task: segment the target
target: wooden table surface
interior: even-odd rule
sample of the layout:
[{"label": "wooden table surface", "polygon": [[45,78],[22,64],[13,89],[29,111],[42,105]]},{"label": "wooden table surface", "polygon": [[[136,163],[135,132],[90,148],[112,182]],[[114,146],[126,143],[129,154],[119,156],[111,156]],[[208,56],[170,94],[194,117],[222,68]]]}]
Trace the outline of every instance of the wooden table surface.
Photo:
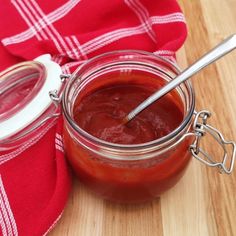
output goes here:
[{"label": "wooden table surface", "polygon": [[[140,205],[118,205],[107,202],[95,196],[74,179],[73,189],[67,206],[60,220],[49,236],[157,236],[205,236],[209,235],[230,236],[236,235],[236,167],[232,175],[220,175],[217,170],[207,167],[193,159],[184,177],[175,187],[154,201]],[[195,60],[230,34],[236,33],[236,0],[193,0],[189,1],[179,0],[188,24],[189,34],[185,45],[179,52],[177,56],[179,65],[183,68]],[[210,123],[219,129],[227,139],[236,140],[236,52],[233,52],[195,76],[193,83],[195,89],[197,101],[197,109],[209,109],[213,113]],[[208,147],[214,151],[214,146],[208,141],[204,141],[204,147]],[[220,151],[215,149],[216,154]]]}]

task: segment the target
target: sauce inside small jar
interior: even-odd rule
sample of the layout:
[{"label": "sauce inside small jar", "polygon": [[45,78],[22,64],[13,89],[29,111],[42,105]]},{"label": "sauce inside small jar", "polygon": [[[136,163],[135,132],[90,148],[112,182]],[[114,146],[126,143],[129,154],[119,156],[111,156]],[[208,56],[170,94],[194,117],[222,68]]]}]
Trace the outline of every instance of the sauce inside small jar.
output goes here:
[{"label": "sauce inside small jar", "polygon": [[183,119],[183,113],[173,100],[175,98],[170,96],[165,96],[161,99],[151,105],[145,110],[126,125],[122,124],[122,120],[126,115],[154,92],[157,86],[144,86],[133,84],[112,84],[107,87],[100,88],[92,93],[88,94],[81,100],[77,100],[74,107],[74,119],[81,128],[92,135],[98,138],[108,142],[120,144],[138,144],[148,142],[165,136],[175,129],[180,124]]}]

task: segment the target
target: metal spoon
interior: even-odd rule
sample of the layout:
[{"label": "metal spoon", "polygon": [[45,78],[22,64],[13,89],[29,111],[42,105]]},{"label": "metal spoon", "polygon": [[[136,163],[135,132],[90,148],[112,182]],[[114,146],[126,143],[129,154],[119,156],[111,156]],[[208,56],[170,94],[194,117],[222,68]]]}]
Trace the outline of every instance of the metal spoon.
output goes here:
[{"label": "metal spoon", "polygon": [[159,90],[153,94],[145,100],[128,114],[128,115],[123,118],[123,124],[127,123],[131,120],[137,115],[151,104],[166,94],[193,75],[208,65],[212,63],[236,48],[236,34],[234,34],[229,37],[219,44],[193,64],[186,69],[174,79],[172,80]]}]

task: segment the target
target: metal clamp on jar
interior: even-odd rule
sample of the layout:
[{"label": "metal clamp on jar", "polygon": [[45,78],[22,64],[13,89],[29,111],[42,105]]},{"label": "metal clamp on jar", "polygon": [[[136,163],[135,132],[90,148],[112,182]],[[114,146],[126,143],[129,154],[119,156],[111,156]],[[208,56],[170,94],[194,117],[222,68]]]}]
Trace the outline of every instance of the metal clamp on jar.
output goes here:
[{"label": "metal clamp on jar", "polygon": [[[207,121],[210,116],[211,115],[209,111],[204,110],[197,113],[195,113],[195,118],[193,124],[193,128],[196,138],[194,142],[190,147],[190,150],[193,156],[200,161],[207,165],[211,167],[218,167],[221,173],[224,173],[229,174],[232,172],[235,160],[236,145],[235,142],[231,141],[226,141],[221,133],[215,128],[206,123],[208,122]],[[206,133],[210,134],[218,143],[222,148],[223,150],[222,162],[218,162],[200,147],[200,143],[201,139],[205,136]],[[231,152],[230,154],[227,150],[227,146],[231,146]],[[227,162],[228,158],[230,163],[229,163],[227,167]]]}]

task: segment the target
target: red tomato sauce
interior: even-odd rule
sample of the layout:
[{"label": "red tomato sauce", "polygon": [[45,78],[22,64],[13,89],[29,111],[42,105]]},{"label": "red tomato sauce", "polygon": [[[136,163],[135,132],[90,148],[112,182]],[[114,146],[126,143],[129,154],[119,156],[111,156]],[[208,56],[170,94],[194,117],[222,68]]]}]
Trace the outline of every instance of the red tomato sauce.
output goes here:
[{"label": "red tomato sauce", "polygon": [[[74,104],[73,111],[73,118],[78,126],[93,136],[111,143],[120,144],[137,144],[144,143],[158,139],[166,135],[178,127],[184,118],[184,106],[180,97],[176,91],[172,91],[142,112],[127,125],[121,125],[121,119],[146,98],[155,91],[164,85],[165,81],[155,76],[148,78],[148,75],[139,73],[132,75],[113,75],[108,78],[101,78],[91,83],[81,91]],[[78,133],[65,122],[64,129],[64,142],[68,158],[79,179],[88,186],[95,192],[104,198],[114,201],[132,203],[146,201],[158,196],[176,184],[183,174],[191,158],[191,154],[188,150],[192,138],[186,139],[173,148],[151,158],[147,158],[142,160],[112,160],[100,154],[103,152],[102,148],[97,144],[92,143]],[[90,148],[85,147],[87,144]],[[125,155],[121,154],[124,159]]]},{"label": "red tomato sauce", "polygon": [[145,110],[126,125],[123,125],[121,121],[127,114],[155,91],[153,88],[140,86],[133,84],[126,85],[119,84],[107,87],[106,87],[84,97],[74,108],[74,118],[77,124],[84,130],[96,137],[109,142],[121,144],[136,144],[148,142],[165,136],[176,128],[181,122],[183,118],[183,114],[179,107],[172,101],[171,97],[166,96],[154,103]]}]

